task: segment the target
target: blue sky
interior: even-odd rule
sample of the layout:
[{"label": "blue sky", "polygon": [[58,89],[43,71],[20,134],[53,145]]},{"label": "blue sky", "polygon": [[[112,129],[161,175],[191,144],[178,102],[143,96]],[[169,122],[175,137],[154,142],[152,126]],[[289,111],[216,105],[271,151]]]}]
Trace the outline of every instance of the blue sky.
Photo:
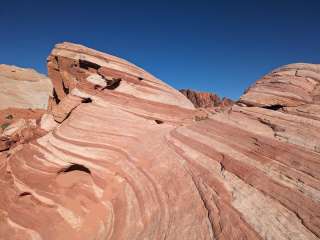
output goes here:
[{"label": "blue sky", "polygon": [[46,73],[46,58],[55,43],[66,41],[78,43],[127,59],[147,70],[175,88],[190,88],[203,91],[211,91],[236,100],[250,84],[271,70],[281,65],[296,62],[320,63],[320,1],[272,1],[193,1],[189,0],[181,1],[94,1],[66,1],[36,1],[12,0],[0,5],[0,63],[12,64],[24,67],[34,68],[42,73]]}]

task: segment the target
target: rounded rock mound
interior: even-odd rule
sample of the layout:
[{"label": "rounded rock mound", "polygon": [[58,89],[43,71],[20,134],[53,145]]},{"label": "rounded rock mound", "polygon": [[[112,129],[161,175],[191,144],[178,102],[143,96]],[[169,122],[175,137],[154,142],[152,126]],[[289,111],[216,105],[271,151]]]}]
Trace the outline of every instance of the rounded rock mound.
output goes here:
[{"label": "rounded rock mound", "polygon": [[27,69],[14,66],[7,65],[1,64],[0,67],[0,110],[8,108],[21,108],[25,109],[29,108],[36,109],[47,109],[49,97],[52,93],[52,85],[50,79],[44,75],[41,74],[32,69]]},{"label": "rounded rock mound", "polygon": [[307,104],[320,104],[320,64],[315,64],[297,63],[283,66],[273,71],[265,76],[248,89],[244,95],[240,97],[240,102],[244,103],[249,106],[271,107],[296,107]]}]

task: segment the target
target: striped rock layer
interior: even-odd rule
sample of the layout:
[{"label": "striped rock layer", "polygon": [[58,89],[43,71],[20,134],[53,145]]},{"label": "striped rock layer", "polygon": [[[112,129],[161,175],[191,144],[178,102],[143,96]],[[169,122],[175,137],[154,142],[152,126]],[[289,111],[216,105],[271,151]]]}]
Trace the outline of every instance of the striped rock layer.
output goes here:
[{"label": "striped rock layer", "polygon": [[190,240],[229,239],[289,239],[320,239],[320,151],[319,143],[320,129],[318,96],[320,79],[320,68],[316,65],[303,64],[289,65],[273,72],[259,81],[230,110],[198,118],[199,113],[184,96],[142,69],[124,60],[76,44],[64,43],[56,45],[48,59],[48,72],[55,89],[50,105],[51,115],[59,124],[42,137],[10,150],[5,158],[0,161],[0,238],[13,240],[20,239],[32,240],[71,239],[79,240],[136,239]]}]

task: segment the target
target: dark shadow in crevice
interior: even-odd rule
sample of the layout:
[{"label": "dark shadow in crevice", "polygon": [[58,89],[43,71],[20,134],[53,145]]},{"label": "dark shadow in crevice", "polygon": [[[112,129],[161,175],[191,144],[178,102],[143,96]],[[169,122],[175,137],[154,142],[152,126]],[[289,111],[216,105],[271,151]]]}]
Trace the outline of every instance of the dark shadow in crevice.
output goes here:
[{"label": "dark shadow in crevice", "polygon": [[65,117],[62,121],[59,121],[55,120],[59,123],[61,123],[66,120],[70,117],[71,113],[74,109],[71,110],[71,111],[67,113]]},{"label": "dark shadow in crevice", "polygon": [[62,83],[63,89],[66,95],[70,94],[69,93],[69,88],[66,87],[64,83],[64,81],[62,81]]},{"label": "dark shadow in crevice", "polygon": [[103,89],[113,90],[117,88],[120,84],[121,80],[121,78],[116,78],[118,79],[108,80],[107,81],[107,86]]},{"label": "dark shadow in crevice", "polygon": [[101,66],[95,63],[90,62],[86,60],[81,60],[80,58],[79,63],[79,67],[87,70],[90,68],[97,70],[101,67]]},{"label": "dark shadow in crevice", "polygon": [[59,171],[58,170],[58,174],[71,172],[74,171],[80,171],[85,172],[89,174],[91,174],[91,172],[89,168],[85,167],[85,166],[80,164],[76,164],[72,163],[71,165],[66,168],[64,168]]},{"label": "dark shadow in crevice", "polygon": [[99,85],[94,85],[94,88],[95,90],[103,88]]},{"label": "dark shadow in crevice", "polygon": [[59,104],[60,101],[56,92],[54,88],[53,90],[53,97],[57,105],[58,104]]},{"label": "dark shadow in crevice", "polygon": [[265,106],[261,107],[263,108],[275,111],[280,110],[281,110],[286,106],[279,104],[275,104],[273,105]]},{"label": "dark shadow in crevice", "polygon": [[90,98],[85,98],[80,102],[85,103],[91,103],[92,101],[92,99]]},{"label": "dark shadow in crevice", "polygon": [[158,124],[163,124],[164,122],[164,121],[156,119],[157,120],[153,120]]},{"label": "dark shadow in crevice", "polygon": [[30,192],[23,192],[19,194],[19,197],[29,196],[32,195]]}]

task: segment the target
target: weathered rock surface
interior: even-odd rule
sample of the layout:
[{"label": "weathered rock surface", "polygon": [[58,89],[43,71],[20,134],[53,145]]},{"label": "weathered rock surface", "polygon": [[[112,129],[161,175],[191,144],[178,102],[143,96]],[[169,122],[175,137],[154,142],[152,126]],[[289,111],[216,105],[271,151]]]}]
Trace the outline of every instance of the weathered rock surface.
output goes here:
[{"label": "weathered rock surface", "polygon": [[52,93],[52,85],[50,79],[43,75],[36,72],[35,70],[0,64],[0,110],[8,108],[20,108],[25,109],[29,108],[36,109],[47,109],[48,101],[49,97]]},{"label": "weathered rock surface", "polygon": [[[320,123],[316,111],[318,107],[316,89],[319,82],[315,74],[299,76],[299,81],[313,83],[305,93],[299,88],[283,88],[281,98],[273,86],[277,79],[266,82],[268,98],[261,99],[254,85],[241,99],[241,104],[234,105],[230,110],[215,114],[201,115],[184,96],[140,68],[121,59],[74,44],[65,43],[56,45],[48,59],[48,72],[56,90],[50,105],[50,113],[54,119],[61,123],[44,136],[20,147],[10,149],[9,154],[0,163],[0,236],[4,239],[47,239],[100,239],[164,239],[168,240],[231,239],[320,239],[320,155],[318,151]],[[308,101],[305,108],[299,104],[287,104],[284,108],[264,107],[277,104],[271,97],[281,99],[281,104],[295,101],[291,96],[300,96],[302,93]],[[289,74],[282,77],[289,83],[294,82],[298,76]],[[315,65],[301,65],[301,70],[315,71]]]},{"label": "weathered rock surface", "polygon": [[12,108],[8,108],[0,111],[0,152],[8,150],[12,147],[18,145],[16,144],[21,144],[27,142],[40,136],[38,133],[43,131],[37,128],[41,127],[37,123],[38,121],[40,124],[40,118],[45,112],[45,110],[37,109],[24,109]]},{"label": "weathered rock surface", "polygon": [[[0,110],[0,125],[9,125],[18,119],[40,119],[42,115],[47,111],[43,109],[26,109],[12,108],[8,108],[6,109]],[[3,128],[2,126],[1,129]]]},{"label": "weathered rock surface", "polygon": [[271,135],[283,141],[300,145],[306,148],[320,152],[319,128],[320,112],[320,65],[299,63],[287,65],[275,70],[258,81],[241,97],[239,102],[244,104],[249,107],[235,110],[235,112],[239,111],[248,115],[246,116],[257,118],[263,124],[272,129],[272,132],[263,132],[265,136]]},{"label": "weathered rock surface", "polygon": [[182,90],[178,90],[189,99],[193,104],[196,108],[206,108],[223,107],[227,107],[233,105],[233,101],[225,97],[221,99],[219,96],[213,93],[205,92],[200,92],[188,89],[180,89]]}]

